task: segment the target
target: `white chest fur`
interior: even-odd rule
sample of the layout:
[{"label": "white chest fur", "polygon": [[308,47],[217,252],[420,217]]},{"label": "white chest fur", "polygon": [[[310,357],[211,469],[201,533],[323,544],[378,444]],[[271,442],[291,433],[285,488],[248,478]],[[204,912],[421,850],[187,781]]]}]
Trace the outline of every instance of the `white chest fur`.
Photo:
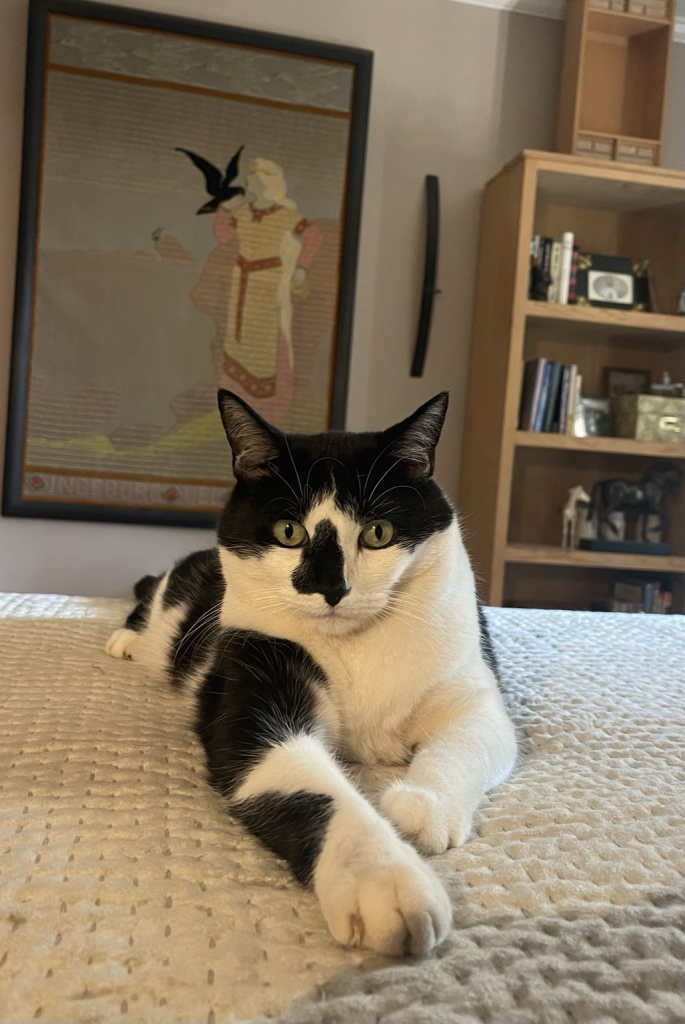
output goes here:
[{"label": "white chest fur", "polygon": [[294,615],[284,602],[280,607],[265,600],[255,587],[255,568],[251,559],[241,559],[222,549],[221,554],[227,589],[220,619],[224,627],[249,629],[291,640],[301,645],[323,669],[328,681],[323,709],[335,744],[346,757],[366,763],[402,763],[410,754],[408,736],[413,712],[430,691],[438,687],[459,687],[460,664],[480,658],[473,577],[456,520],[447,530],[430,538],[417,554],[411,573],[406,574],[393,598],[393,609],[362,628],[338,635],[323,632],[319,624]]}]

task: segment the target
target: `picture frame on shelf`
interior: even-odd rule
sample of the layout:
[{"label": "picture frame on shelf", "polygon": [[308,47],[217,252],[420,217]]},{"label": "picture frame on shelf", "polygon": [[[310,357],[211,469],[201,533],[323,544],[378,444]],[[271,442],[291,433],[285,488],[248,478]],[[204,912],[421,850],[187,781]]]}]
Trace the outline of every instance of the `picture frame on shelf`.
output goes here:
[{"label": "picture frame on shelf", "polygon": [[648,370],[624,368],[618,367],[605,367],[603,371],[605,395],[609,398],[613,398],[629,394],[649,394],[651,382],[651,375]]},{"label": "picture frame on shelf", "polygon": [[598,436],[611,436],[611,406],[609,398],[581,397],[580,402],[582,410],[585,435],[589,437]]},{"label": "picture frame on shelf", "polygon": [[217,388],[231,389],[283,431],[309,433],[344,427],[373,54],[356,48],[128,8],[69,0],[30,0],[23,166],[11,380],[3,500],[4,515],[212,528],[233,484],[231,461],[217,407]]},{"label": "picture frame on shelf", "polygon": [[639,261],[617,256],[581,253],[579,257],[576,281],[576,304],[615,309],[646,311],[650,310],[650,286],[648,261],[644,260]]}]

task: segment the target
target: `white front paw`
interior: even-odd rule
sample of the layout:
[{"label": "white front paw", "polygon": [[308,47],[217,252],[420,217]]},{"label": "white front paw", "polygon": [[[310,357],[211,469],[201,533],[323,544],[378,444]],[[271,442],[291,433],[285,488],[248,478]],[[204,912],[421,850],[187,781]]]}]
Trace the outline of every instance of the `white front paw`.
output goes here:
[{"label": "white front paw", "polygon": [[126,628],[121,628],[114,631],[109,638],[104,649],[106,654],[112,657],[127,660],[134,660],[138,637],[137,631]]},{"label": "white front paw", "polygon": [[399,956],[404,954],[425,955],[444,940],[449,931],[452,915],[450,902],[439,880],[412,848],[395,840],[396,847],[383,855],[369,851],[368,860],[362,850],[351,864],[317,871],[315,888],[332,935],[340,943],[347,946],[362,946],[390,956]]},{"label": "white front paw", "polygon": [[471,831],[472,816],[468,809],[460,807],[457,800],[450,800],[428,789],[398,780],[381,797],[381,808],[395,825],[401,834],[415,842],[424,851],[431,854],[443,853],[451,846],[458,846],[465,842]]}]

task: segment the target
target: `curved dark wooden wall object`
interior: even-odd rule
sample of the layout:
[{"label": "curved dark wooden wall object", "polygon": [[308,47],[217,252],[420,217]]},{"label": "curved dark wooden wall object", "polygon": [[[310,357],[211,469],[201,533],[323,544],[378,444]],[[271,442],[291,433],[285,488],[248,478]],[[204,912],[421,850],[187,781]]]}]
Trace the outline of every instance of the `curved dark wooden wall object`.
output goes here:
[{"label": "curved dark wooden wall object", "polygon": [[426,243],[422,297],[417,335],[411,372],[412,377],[422,377],[428,345],[434,298],[441,291],[434,286],[436,281],[439,239],[439,178],[434,175],[427,175],[425,179],[427,208],[426,231]]}]

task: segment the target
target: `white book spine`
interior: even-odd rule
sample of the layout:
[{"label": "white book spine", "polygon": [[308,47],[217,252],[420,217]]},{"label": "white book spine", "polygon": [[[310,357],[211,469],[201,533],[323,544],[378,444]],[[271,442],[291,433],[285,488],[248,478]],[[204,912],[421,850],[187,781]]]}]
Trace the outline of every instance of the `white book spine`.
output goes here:
[{"label": "white book spine", "polygon": [[573,253],[574,239],[574,234],[571,232],[565,232],[562,237],[562,243],[561,262],[559,280],[559,289],[558,302],[562,304],[568,304],[568,297]]},{"label": "white book spine", "polygon": [[552,279],[548,289],[548,302],[558,302],[560,274],[561,266],[561,257],[562,243],[558,240],[553,240],[552,247],[549,272]]}]

